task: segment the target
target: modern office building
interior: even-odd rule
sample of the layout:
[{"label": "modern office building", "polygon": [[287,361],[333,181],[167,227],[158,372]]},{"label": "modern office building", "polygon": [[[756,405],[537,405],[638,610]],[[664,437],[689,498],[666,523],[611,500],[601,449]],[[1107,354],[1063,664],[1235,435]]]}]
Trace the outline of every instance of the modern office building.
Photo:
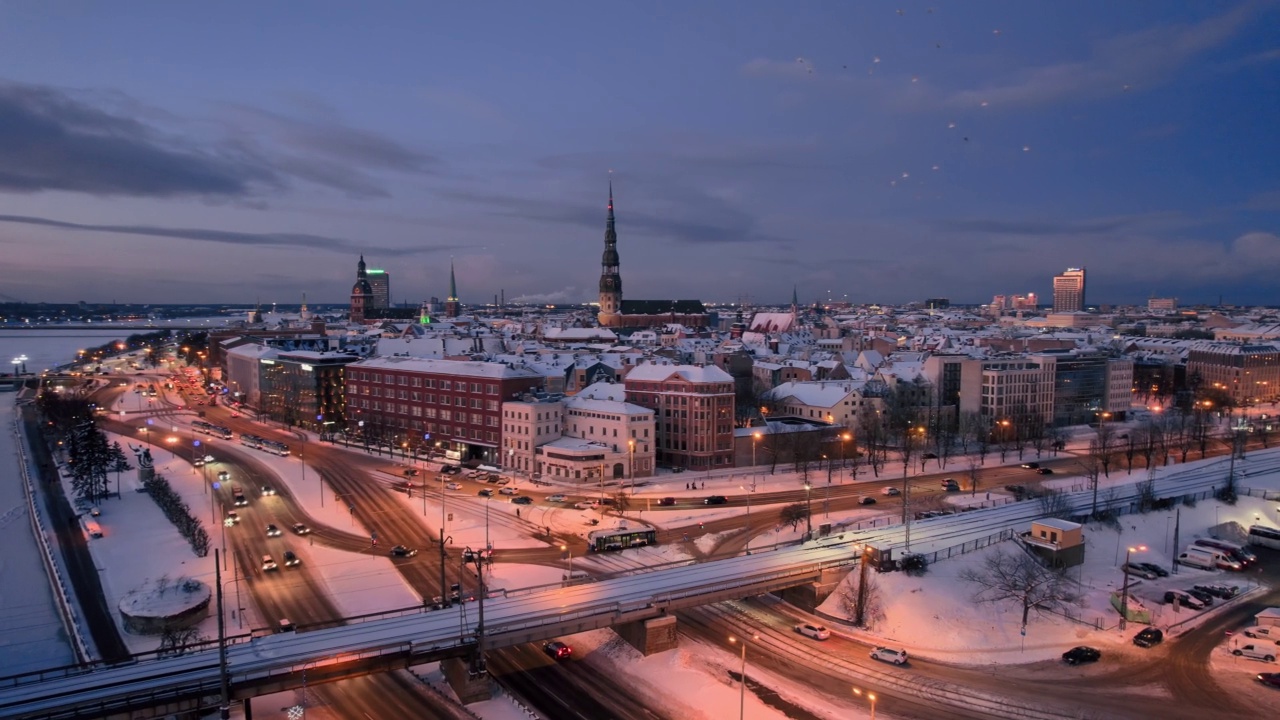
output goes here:
[{"label": "modern office building", "polygon": [[297,351],[279,353],[273,357],[265,354],[258,359],[259,413],[289,427],[300,427],[323,433],[343,428],[345,421],[344,371],[346,366],[358,360],[357,356],[335,352]]},{"label": "modern office building", "polygon": [[1280,398],[1280,349],[1271,344],[1241,344],[1222,342],[1204,341],[1192,344],[1187,355],[1187,375],[1189,383],[1195,382],[1200,389],[1212,389],[1228,395],[1237,405],[1249,405],[1261,402],[1272,402]]},{"label": "modern office building", "polygon": [[1065,272],[1054,277],[1053,286],[1054,295],[1053,310],[1058,313],[1083,311],[1086,303],[1085,294],[1085,268],[1068,268]]},{"label": "modern office building", "polygon": [[369,268],[366,273],[367,280],[372,290],[372,301],[369,307],[373,309],[383,309],[391,307],[391,299],[389,287],[389,274],[385,270]]}]

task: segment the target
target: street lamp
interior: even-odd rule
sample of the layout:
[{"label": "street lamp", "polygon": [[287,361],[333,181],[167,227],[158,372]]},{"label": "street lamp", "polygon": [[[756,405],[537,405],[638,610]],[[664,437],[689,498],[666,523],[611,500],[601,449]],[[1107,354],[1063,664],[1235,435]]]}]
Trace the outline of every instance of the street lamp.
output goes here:
[{"label": "street lamp", "polygon": [[[870,704],[870,720],[875,720],[875,711],[876,695],[870,692],[864,693]],[[860,697],[864,695],[863,691],[858,688],[853,688],[853,694]]]},{"label": "street lamp", "polygon": [[806,492],[806,535],[805,540],[807,541],[812,538],[811,510],[811,493],[812,487],[811,483],[807,482],[803,485]]},{"label": "street lamp", "polygon": [[750,554],[751,525],[750,521],[751,507],[751,499],[756,487],[754,482],[749,487],[745,486],[739,486],[747,495],[747,508],[746,529],[747,533],[746,542],[746,554]]},{"label": "street lamp", "polygon": [[629,462],[630,488],[630,495],[634,497],[634,463],[635,441],[633,438],[628,440],[630,458]]},{"label": "street lamp", "polygon": [[572,561],[573,557],[571,551],[566,544],[561,544],[559,548],[561,552],[567,554],[568,562],[568,572],[567,579],[565,583],[567,585],[572,584],[573,580],[573,576]]},{"label": "street lamp", "polygon": [[1127,603],[1128,597],[1129,565],[1131,554],[1135,552],[1145,552],[1148,548],[1144,545],[1139,545],[1135,547],[1128,547],[1126,551],[1125,565],[1123,567],[1123,578],[1119,630],[1124,631],[1127,626]]},{"label": "street lamp", "polygon": [[[851,439],[851,433],[845,432],[840,434],[841,446],[841,464],[842,474],[845,467],[845,463],[847,442]],[[842,475],[841,480],[842,482]]]},{"label": "street lamp", "polygon": [[[740,720],[744,719],[745,707],[746,654],[747,646],[746,639],[741,639],[731,636],[729,640],[731,644],[740,644],[741,648],[740,696]],[[751,640],[759,640],[759,635],[752,635]]]}]

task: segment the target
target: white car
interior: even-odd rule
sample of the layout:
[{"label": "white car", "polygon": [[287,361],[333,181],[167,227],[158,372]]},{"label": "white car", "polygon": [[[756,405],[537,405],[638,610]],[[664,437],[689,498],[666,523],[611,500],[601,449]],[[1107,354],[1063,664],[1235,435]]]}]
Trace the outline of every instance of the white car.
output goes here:
[{"label": "white car", "polygon": [[1269,663],[1275,661],[1277,651],[1274,647],[1263,645],[1248,644],[1231,650],[1233,655],[1262,660]]},{"label": "white car", "polygon": [[901,495],[901,491],[899,488],[890,486],[882,487],[881,494],[887,496],[896,496]]},{"label": "white car", "polygon": [[1246,637],[1253,639],[1261,639],[1274,641],[1280,645],[1280,627],[1272,626],[1256,626],[1244,630],[1243,633]]},{"label": "white car", "polygon": [[462,484],[455,482],[449,482],[445,487],[449,490],[458,490],[462,489]]},{"label": "white car", "polygon": [[824,626],[806,623],[796,624],[794,628],[796,632],[811,638],[818,640],[828,640],[832,633]]},{"label": "white car", "polygon": [[567,496],[563,494],[553,494],[546,498],[547,502],[558,503],[562,503],[567,500]]},{"label": "white car", "polygon": [[598,502],[593,500],[585,500],[579,502],[574,505],[575,509],[583,510],[587,510],[594,509],[598,506]]},{"label": "white car", "polygon": [[901,665],[908,661],[908,653],[904,650],[885,647],[876,647],[870,653],[871,658],[886,662],[890,662],[896,665]]},{"label": "white car", "polygon": [[505,486],[500,489],[499,493],[503,495],[515,495],[519,493],[518,489],[512,486]]}]

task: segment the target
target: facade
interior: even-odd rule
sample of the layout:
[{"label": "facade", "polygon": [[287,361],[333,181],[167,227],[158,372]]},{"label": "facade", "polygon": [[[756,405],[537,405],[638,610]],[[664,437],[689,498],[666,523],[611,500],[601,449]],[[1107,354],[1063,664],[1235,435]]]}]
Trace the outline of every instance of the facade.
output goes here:
[{"label": "facade", "polygon": [[1085,268],[1068,268],[1065,272],[1054,277],[1053,284],[1054,297],[1053,308],[1054,313],[1075,312],[1082,312],[1086,306],[1085,293]]},{"label": "facade", "polygon": [[863,395],[864,383],[860,381],[834,381],[789,382],[779,386],[770,392],[770,398],[777,404],[777,414],[802,419],[806,421],[838,425],[847,428],[855,428],[864,408],[882,409],[883,403],[879,398],[870,398]]},{"label": "facade", "polygon": [[508,467],[518,472],[549,478],[597,481],[601,479],[620,480],[653,475],[656,433],[653,411],[622,401],[583,397],[553,398],[528,397],[503,403],[503,452]]},{"label": "facade", "polygon": [[1088,424],[1097,420],[1097,414],[1107,410],[1109,396],[1108,373],[1108,357],[1103,353],[1070,352],[1047,352],[1032,356],[1035,360],[1052,371],[1054,391],[1053,400],[1053,424],[1058,426]]},{"label": "facade", "polygon": [[347,433],[376,443],[417,449],[428,448],[455,462],[476,461],[493,465],[501,464],[499,450],[502,446],[502,403],[542,388],[543,376],[527,367],[511,363],[414,358],[402,356],[386,356],[364,360],[350,366],[347,375]]},{"label": "facade", "polygon": [[368,279],[366,264],[361,254],[358,266],[357,279],[353,286],[350,299],[350,321],[354,323],[363,323],[366,316],[366,311],[372,308],[373,296],[372,287]]},{"label": "facade", "polygon": [[344,353],[301,351],[280,353],[274,357],[259,357],[259,381],[260,394],[257,406],[259,414],[290,427],[303,427],[322,434],[345,426],[345,367],[359,358]]},{"label": "facade", "polygon": [[1149,298],[1147,305],[1148,311],[1169,312],[1174,312],[1177,308],[1177,298]]},{"label": "facade", "polygon": [[279,356],[280,351],[267,345],[255,343],[248,343],[225,350],[225,363],[226,369],[225,382],[235,400],[255,408],[260,406],[261,393],[259,383],[260,375],[260,359],[274,359]]},{"label": "facade", "polygon": [[1084,560],[1085,543],[1081,524],[1055,518],[1044,518],[1032,522],[1030,531],[1022,534],[1021,538],[1025,546],[1047,566],[1055,568],[1073,567],[1082,564]]},{"label": "facade", "polygon": [[1035,415],[1048,425],[1053,419],[1054,378],[1053,368],[1042,363],[1024,359],[979,361],[981,382],[977,413],[996,422]]},{"label": "facade", "polygon": [[1211,388],[1226,393],[1238,406],[1280,400],[1280,348],[1270,344],[1239,344],[1220,342],[1197,342],[1189,348],[1187,358],[1187,378],[1199,377],[1199,388]]},{"label": "facade", "polygon": [[644,364],[633,368],[624,381],[627,402],[653,410],[657,437],[656,462],[696,470],[707,470],[733,466],[734,380],[729,374],[714,366],[668,365]]},{"label": "facade", "polygon": [[391,307],[391,298],[389,286],[389,273],[381,269],[367,269],[367,276],[372,292],[372,301],[369,307],[376,309],[386,309]]},{"label": "facade", "polygon": [[610,182],[606,224],[605,241],[599,285],[599,309],[597,320],[602,327],[614,328],[627,327],[631,328],[660,327],[670,324],[678,324],[690,327],[703,327],[710,324],[709,314],[699,300],[634,300],[624,301],[620,271],[620,259],[618,251],[612,187]]}]

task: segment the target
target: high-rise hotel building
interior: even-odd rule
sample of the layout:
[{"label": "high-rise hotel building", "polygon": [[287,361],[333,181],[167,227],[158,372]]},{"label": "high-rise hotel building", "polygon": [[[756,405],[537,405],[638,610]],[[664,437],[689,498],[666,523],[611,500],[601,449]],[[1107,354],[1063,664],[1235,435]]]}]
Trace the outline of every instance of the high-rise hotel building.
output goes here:
[{"label": "high-rise hotel building", "polygon": [[1054,277],[1053,286],[1053,312],[1058,313],[1083,311],[1085,307],[1085,268],[1068,268],[1065,272]]}]

